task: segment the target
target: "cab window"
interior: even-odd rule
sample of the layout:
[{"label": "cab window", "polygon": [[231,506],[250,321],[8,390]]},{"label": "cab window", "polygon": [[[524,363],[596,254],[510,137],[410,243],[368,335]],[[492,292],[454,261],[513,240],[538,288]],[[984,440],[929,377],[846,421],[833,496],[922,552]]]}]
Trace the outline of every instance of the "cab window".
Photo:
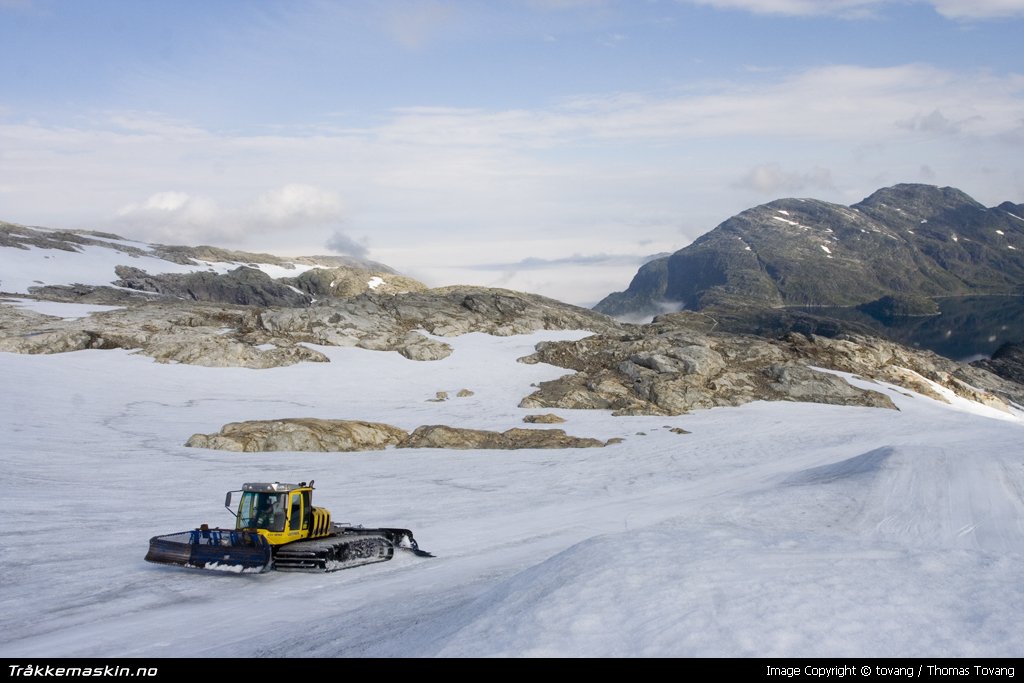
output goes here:
[{"label": "cab window", "polygon": [[255,492],[243,492],[239,505],[237,528],[259,528],[274,531],[283,531],[285,519],[284,496],[280,494]]},{"label": "cab window", "polygon": [[302,497],[300,493],[296,492],[291,495],[291,507],[289,525],[289,530],[299,530],[302,526]]}]

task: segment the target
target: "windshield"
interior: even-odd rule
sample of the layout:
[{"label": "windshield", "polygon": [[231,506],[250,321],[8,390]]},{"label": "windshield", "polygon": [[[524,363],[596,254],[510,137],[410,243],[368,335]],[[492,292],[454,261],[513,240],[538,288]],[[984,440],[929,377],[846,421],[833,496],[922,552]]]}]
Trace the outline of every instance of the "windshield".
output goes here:
[{"label": "windshield", "polygon": [[260,528],[272,531],[283,531],[285,523],[285,503],[283,494],[273,493],[262,493],[247,491],[242,493],[241,499],[239,504],[237,528]]}]

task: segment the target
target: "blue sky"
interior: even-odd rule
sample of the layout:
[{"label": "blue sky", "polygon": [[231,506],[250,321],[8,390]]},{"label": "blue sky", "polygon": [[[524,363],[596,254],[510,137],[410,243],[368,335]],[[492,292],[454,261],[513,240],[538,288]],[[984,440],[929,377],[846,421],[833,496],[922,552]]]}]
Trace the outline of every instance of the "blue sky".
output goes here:
[{"label": "blue sky", "polygon": [[343,249],[375,258],[435,285],[463,282],[528,289],[585,305],[626,284],[644,256],[680,248],[738,211],[782,196],[809,196],[849,205],[894,182],[921,182],[958,187],[985,204],[1024,200],[1024,0],[686,0],[324,1],[0,0],[0,220],[48,226],[112,230],[138,239],[307,254]]}]

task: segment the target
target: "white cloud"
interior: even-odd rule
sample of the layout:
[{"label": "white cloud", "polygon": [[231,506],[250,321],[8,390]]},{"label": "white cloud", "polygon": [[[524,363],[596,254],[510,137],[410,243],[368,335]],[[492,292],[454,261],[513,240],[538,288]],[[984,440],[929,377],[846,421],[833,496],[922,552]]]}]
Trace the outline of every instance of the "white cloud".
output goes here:
[{"label": "white cloud", "polygon": [[313,186],[292,183],[263,194],[258,197],[249,212],[255,221],[278,227],[286,226],[299,222],[319,224],[340,220],[343,216],[343,209],[341,201],[336,193]]},{"label": "white cloud", "polygon": [[929,0],[940,14],[952,19],[988,19],[1018,16],[1024,16],[1024,0]]},{"label": "white cloud", "polygon": [[884,0],[678,0],[693,4],[710,6],[721,9],[738,9],[760,14],[771,14],[805,16],[810,15],[836,15],[842,17],[858,17],[869,16],[874,7],[886,1]]},{"label": "white cloud", "polygon": [[127,204],[117,210],[116,225],[142,238],[178,244],[190,244],[209,241],[236,241],[252,235],[278,231],[284,232],[322,225],[341,220],[343,212],[341,203],[336,194],[321,188],[297,184],[289,184],[260,195],[250,205],[233,208],[221,208],[213,199],[177,191],[163,191],[152,194],[144,202]]},{"label": "white cloud", "polygon": [[136,233],[152,240],[168,243],[180,244],[203,238],[216,240],[229,235],[227,224],[222,222],[223,212],[212,199],[174,191],[166,191],[153,194],[141,203],[124,205],[117,212],[117,224],[133,228]]},{"label": "white cloud", "polygon": [[958,121],[963,134],[986,136],[1019,129],[1024,77],[1015,75],[1000,77],[982,73],[956,74],[920,64],[881,68],[833,66],[808,70],[761,85],[713,84],[681,94],[653,96],[628,93],[572,99],[553,109],[492,112],[470,109],[405,108],[378,132],[388,141],[460,147],[558,147],[585,139],[694,139],[717,135],[778,136],[853,139],[869,135],[888,138],[902,124],[938,111],[949,120]]},{"label": "white cloud", "polygon": [[920,114],[916,114],[909,119],[897,122],[898,126],[911,130],[939,134],[956,134],[960,132],[961,126],[959,123],[951,121],[942,114],[942,112],[937,109],[926,115]]},{"label": "white cloud", "polygon": [[734,185],[738,188],[754,190],[758,192],[770,194],[803,192],[809,190],[829,190],[834,189],[831,172],[824,168],[815,168],[808,172],[803,173],[784,170],[778,163],[770,163],[756,166]]},{"label": "white cloud", "polygon": [[[853,204],[885,184],[920,180],[922,166],[931,169],[935,183],[959,187],[987,205],[1020,198],[1023,191],[1024,75],[949,71],[913,64],[886,68],[838,66],[786,73],[758,74],[751,80],[699,84],[658,93],[617,93],[560,101],[544,108],[503,110],[417,107],[393,111],[378,124],[361,128],[302,130],[267,135],[220,133],[137,113],[60,128],[29,121],[0,121],[0,186],[5,188],[2,220],[43,225],[105,229],[138,238],[294,254],[320,253],[333,235],[373,235],[373,258],[408,272],[435,252],[448,260],[430,265],[436,273],[459,274],[467,264],[504,263],[534,255],[559,260],[584,250],[623,254],[634,249],[623,242],[646,236],[672,251],[751,204],[738,185],[763,194],[814,196],[829,201]],[[547,273],[522,268],[519,277],[540,286]],[[532,243],[529,252],[513,254],[508,239]],[[397,244],[407,250],[389,261],[388,250]]]},{"label": "white cloud", "polygon": [[[874,17],[879,9],[888,4],[896,4],[897,0],[676,0],[680,2],[714,7],[719,9],[740,10],[758,14],[770,14],[792,16],[834,16],[850,19]],[[1024,15],[1024,0],[915,0],[923,4],[930,4],[942,15],[951,19],[989,19]]]}]

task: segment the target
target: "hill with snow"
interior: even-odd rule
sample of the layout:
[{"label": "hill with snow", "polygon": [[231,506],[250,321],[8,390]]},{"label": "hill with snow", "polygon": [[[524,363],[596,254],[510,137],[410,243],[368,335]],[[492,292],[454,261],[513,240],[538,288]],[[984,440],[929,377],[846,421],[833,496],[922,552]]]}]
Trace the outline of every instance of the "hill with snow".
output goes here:
[{"label": "hill with snow", "polygon": [[903,184],[881,189],[850,207],[807,198],[781,199],[743,211],[670,256],[645,263],[625,291],[611,294],[595,306],[595,310],[614,315],[654,314],[666,310],[702,310],[710,307],[739,305],[774,308],[784,306],[853,306],[874,304],[876,314],[914,315],[938,312],[928,298],[962,295],[1020,294],[1024,285],[1024,205],[1007,202],[989,209],[956,188]]},{"label": "hill with snow", "polygon": [[0,246],[3,268],[0,272],[0,294],[31,294],[37,298],[84,302],[149,301],[163,299],[265,305],[306,306],[318,297],[345,296],[378,289],[389,292],[423,290],[424,285],[401,275],[382,263],[345,256],[333,255],[285,258],[267,254],[232,251],[206,246],[194,247],[143,243],[106,232],[58,230],[0,222]]}]

